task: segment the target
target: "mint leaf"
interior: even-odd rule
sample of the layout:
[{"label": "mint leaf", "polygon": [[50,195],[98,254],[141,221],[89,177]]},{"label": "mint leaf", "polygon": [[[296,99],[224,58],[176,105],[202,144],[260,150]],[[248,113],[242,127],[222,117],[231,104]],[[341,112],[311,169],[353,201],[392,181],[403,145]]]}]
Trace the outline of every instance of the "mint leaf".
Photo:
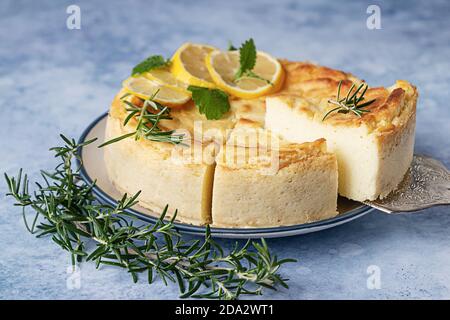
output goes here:
[{"label": "mint leaf", "polygon": [[221,118],[225,113],[229,111],[230,107],[228,98],[228,94],[223,91],[219,89],[211,89],[202,87],[194,86],[189,86],[188,90],[192,92],[192,98],[194,102],[199,109],[200,113],[205,115],[208,120],[217,120]]},{"label": "mint leaf", "polygon": [[135,75],[144,73],[153,69],[161,67],[166,66],[170,63],[170,60],[168,60],[164,59],[161,55],[152,55],[147,58],[134,67],[131,74],[132,76]]},{"label": "mint leaf", "polygon": [[244,42],[241,46],[239,50],[240,58],[240,67],[235,75],[234,82],[237,82],[244,78],[253,78],[261,80],[271,85],[273,85],[270,81],[256,74],[253,70],[255,66],[257,57],[257,53],[256,48],[254,42],[252,38]]},{"label": "mint leaf", "polygon": [[235,76],[236,80],[237,79],[241,77],[253,69],[256,63],[256,59],[257,55],[256,48],[254,42],[252,38],[250,38],[250,39],[244,42],[239,49],[240,59],[240,67]]},{"label": "mint leaf", "polygon": [[235,51],[237,50],[236,46],[235,48],[231,41],[228,41],[228,49],[226,50],[231,51]]}]

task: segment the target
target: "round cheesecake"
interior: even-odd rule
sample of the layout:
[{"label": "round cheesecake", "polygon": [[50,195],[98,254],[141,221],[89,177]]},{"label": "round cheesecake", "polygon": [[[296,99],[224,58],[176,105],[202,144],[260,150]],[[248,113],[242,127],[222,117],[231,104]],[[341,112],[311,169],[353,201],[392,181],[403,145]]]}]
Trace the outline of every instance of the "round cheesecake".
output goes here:
[{"label": "round cheesecake", "polygon": [[[230,97],[230,110],[219,120],[207,120],[192,101],[181,107],[171,110],[171,119],[160,121],[160,129],[182,131],[186,138],[181,145],[138,139],[128,138],[104,147],[104,161],[110,179],[117,189],[130,194],[140,191],[139,204],[159,214],[167,204],[171,213],[177,210],[177,220],[190,224],[229,227],[268,227],[299,224],[321,220],[336,216],[337,194],[359,201],[384,197],[397,187],[411,162],[414,142],[415,112],[418,91],[406,81],[399,81],[390,88],[368,88],[365,99],[376,99],[367,109],[371,110],[360,118],[352,114],[334,113],[322,122],[323,115],[329,110],[327,99],[335,97],[339,81],[344,92],[362,81],[350,74],[309,63],[280,61],[285,71],[284,85],[278,92],[256,99],[248,100]],[[134,117],[124,126],[128,113],[120,91],[111,104],[106,127],[106,141],[136,130],[137,121]]]}]

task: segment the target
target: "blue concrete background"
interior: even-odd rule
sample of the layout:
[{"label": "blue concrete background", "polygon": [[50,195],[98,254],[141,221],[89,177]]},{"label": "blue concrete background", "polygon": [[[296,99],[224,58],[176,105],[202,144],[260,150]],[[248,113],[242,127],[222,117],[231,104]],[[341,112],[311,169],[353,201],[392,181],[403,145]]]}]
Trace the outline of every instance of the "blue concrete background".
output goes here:
[{"label": "blue concrete background", "polygon": [[[350,71],[373,85],[390,85],[397,79],[406,79],[418,86],[420,93],[417,121],[416,152],[432,155],[450,167],[450,109],[448,105],[450,80],[450,3],[445,1],[231,1],[8,1],[2,0],[0,7],[0,171],[14,173],[22,166],[36,179],[39,169],[52,167],[55,163],[47,149],[59,143],[59,132],[76,138],[94,118],[106,110],[113,96],[134,64],[150,54],[162,54],[168,57],[183,41],[204,42],[225,48],[229,39],[237,44],[250,37],[254,38],[258,48],[288,59],[311,60],[321,64]],[[271,239],[268,244],[281,257],[296,257],[300,262],[285,267],[282,271],[289,279],[290,289],[273,292],[266,291],[263,298],[308,299],[450,298],[450,207],[427,209],[419,214],[390,216],[375,212],[346,225],[314,234],[283,239]],[[178,297],[177,285],[164,286],[159,280],[150,287],[144,280],[134,285],[126,271],[104,267],[98,272],[90,262],[81,266],[81,288],[72,290],[67,286],[70,258],[48,239],[36,239],[26,232],[22,222],[20,209],[12,206],[12,200],[4,198],[7,189],[2,181],[0,188],[0,298],[29,299],[165,299]],[[81,30],[67,30],[66,25],[66,7],[75,3],[81,7]],[[381,30],[369,30],[366,26],[367,6],[376,3],[381,9]],[[381,288],[374,291],[367,287],[368,266],[375,266],[380,269]]]}]

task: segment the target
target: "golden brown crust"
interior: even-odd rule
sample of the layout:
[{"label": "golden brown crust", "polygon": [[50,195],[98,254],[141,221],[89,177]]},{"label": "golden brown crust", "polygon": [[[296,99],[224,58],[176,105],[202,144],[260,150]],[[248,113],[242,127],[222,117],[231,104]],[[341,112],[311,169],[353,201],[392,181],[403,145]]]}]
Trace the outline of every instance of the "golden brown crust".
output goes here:
[{"label": "golden brown crust", "polygon": [[[183,145],[176,145],[164,142],[155,142],[141,138],[134,142],[147,151],[147,156],[149,157],[153,155],[158,158],[163,159],[171,159],[182,162],[187,166],[195,166],[201,164],[210,164],[214,162],[215,151],[214,153],[215,146],[211,142],[201,143],[189,138],[183,141]],[[112,102],[109,112],[109,118],[116,123],[120,124],[120,133],[121,135],[133,132],[136,128],[137,124],[137,120],[134,118],[130,119],[126,126],[123,123],[128,114],[123,103],[120,98],[123,96],[124,92],[121,90],[115,97]],[[201,152],[198,151],[200,147]]]},{"label": "golden brown crust", "polygon": [[280,60],[281,63],[286,72],[286,76],[284,85],[282,91],[287,93],[288,92],[309,91],[313,89],[330,89],[341,80],[349,82],[354,81],[361,81],[350,74],[345,72],[314,64],[307,62],[296,62],[285,60]]},{"label": "golden brown crust", "polygon": [[[318,121],[322,121],[323,115],[334,106],[328,104],[328,99],[336,98],[336,94],[339,83],[341,80],[341,95],[347,93],[353,83],[357,84],[362,81],[351,74],[306,62],[293,62],[285,60],[280,60],[287,76],[281,90],[273,95],[290,101],[292,108]],[[360,118],[351,113],[345,114],[333,113],[325,120],[327,125],[338,126],[366,126],[369,132],[374,131],[380,138],[379,143],[402,130],[411,118],[415,116],[416,101],[418,96],[417,89],[407,81],[399,80],[392,87],[386,88],[380,87],[368,88],[365,97],[366,101],[376,99],[373,103],[365,108],[371,112],[366,113]],[[205,138],[204,133],[211,129],[219,129],[220,133],[213,135],[220,135],[220,145],[226,142],[232,129],[238,127],[264,128],[265,103],[264,98],[249,100],[230,97],[231,110],[220,120],[208,120],[198,112],[198,108],[191,101],[182,108],[172,110],[171,115],[173,119],[161,122],[161,128],[165,130],[183,129],[191,133],[191,139],[198,139],[194,127],[195,122],[200,121],[202,128],[201,138],[203,143],[215,140],[216,136]],[[282,164],[288,162],[283,160],[296,158],[300,159],[298,155],[292,156],[299,150],[305,154],[314,156],[312,150],[323,144],[317,141],[309,145],[304,145],[300,148],[296,144],[294,154],[289,150],[286,143],[282,143],[284,149],[280,159]],[[125,93],[121,90],[115,98],[112,104],[110,115],[121,120],[125,119],[127,113],[119,97]],[[153,143],[149,141],[140,141],[150,147],[159,149],[159,151],[168,152],[172,150],[172,145],[165,143]],[[131,132],[136,124],[136,120],[132,119],[123,131]]]},{"label": "golden brown crust", "polygon": [[[303,163],[301,170],[319,170],[334,164],[335,160],[334,154],[326,152],[326,143],[325,139],[318,139],[312,142],[299,143],[290,143],[286,141],[280,142],[277,148],[249,148],[234,144],[228,144],[223,147],[216,158],[217,165],[222,167],[227,170],[256,169],[273,166],[276,159],[276,170],[280,170],[294,164]],[[239,160],[236,159],[239,154]]]},{"label": "golden brown crust", "polygon": [[[278,96],[288,99],[292,97],[304,100],[301,106],[294,106],[298,111],[314,117],[317,121],[321,121],[326,112],[335,106],[328,103],[328,99],[335,99],[339,83],[341,81],[341,96],[345,95],[353,84],[359,85],[362,81],[351,74],[337,70],[307,62],[294,62],[286,60],[280,60],[286,75],[282,89],[271,96]],[[417,89],[407,81],[399,80],[391,87],[387,88],[379,87],[369,88],[365,95],[365,101],[376,100],[364,109],[371,111],[363,114],[361,118],[353,114],[332,113],[326,120],[327,124],[337,126],[357,126],[366,125],[369,131],[384,132],[393,130],[404,125],[415,111],[415,107],[418,95]],[[192,138],[206,142],[213,140],[223,143],[225,142],[231,129],[243,118],[257,123],[260,127],[264,127],[265,97],[249,100],[242,99],[235,97],[230,97],[231,110],[220,120],[207,120],[204,115],[200,114],[197,108],[191,100],[181,108],[173,109],[171,113],[172,120],[162,120],[160,124],[162,129],[167,130],[183,129],[190,133]],[[121,112],[120,117],[124,117],[125,110],[117,108]],[[210,130],[217,130],[210,135],[204,133]],[[113,103],[121,103],[117,96]],[[118,96],[123,94],[121,90]]]},{"label": "golden brown crust", "polygon": [[[295,97],[304,99],[307,103],[298,108],[298,112],[304,112],[321,121],[325,113],[335,106],[328,103],[328,99],[335,99],[339,83],[341,80],[341,97],[347,93],[353,84],[358,85],[363,81],[349,73],[305,62],[292,62],[285,60],[280,60],[286,72],[286,78],[284,88],[275,95],[287,98]],[[388,88],[379,87],[369,88],[365,95],[365,101],[376,100],[364,109],[370,110],[360,118],[351,113],[346,114],[334,113],[327,118],[326,123],[332,125],[339,125],[358,126],[365,124],[370,131],[374,130],[380,132],[392,130],[396,127],[402,127],[414,112],[418,95],[416,87],[403,80],[399,80],[392,86]]]},{"label": "golden brown crust", "polygon": [[[344,114],[335,112],[329,115],[325,121],[326,125],[339,126],[358,126],[365,125],[370,132],[373,131],[380,133],[384,131],[388,131],[403,127],[407,121],[415,112],[418,95],[417,88],[405,81],[399,80],[394,86],[387,88],[369,88],[364,96],[366,101],[374,99],[376,100],[364,109],[371,111],[359,117],[351,113]],[[328,103],[328,99],[332,99],[336,98],[336,93],[331,93],[331,90],[323,89],[314,89],[314,94],[309,91],[305,93],[294,93],[296,94],[282,92],[276,96],[287,102],[290,107],[301,113],[306,114],[317,121],[321,121],[326,113],[335,106]],[[344,92],[350,88],[349,84],[343,83],[342,87]],[[337,91],[338,82],[333,84],[333,91]]]}]

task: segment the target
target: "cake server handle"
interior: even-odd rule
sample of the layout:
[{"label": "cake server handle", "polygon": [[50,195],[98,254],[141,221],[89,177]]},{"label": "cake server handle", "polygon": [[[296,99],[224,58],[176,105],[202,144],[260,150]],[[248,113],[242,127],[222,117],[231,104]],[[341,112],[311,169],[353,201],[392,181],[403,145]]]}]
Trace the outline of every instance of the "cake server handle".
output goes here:
[{"label": "cake server handle", "polygon": [[450,205],[450,172],[440,161],[424,155],[414,155],[411,166],[397,190],[393,192],[385,198],[373,201],[364,201],[365,204],[384,212],[392,214],[405,213],[413,211],[417,211],[434,206],[441,205]]}]

